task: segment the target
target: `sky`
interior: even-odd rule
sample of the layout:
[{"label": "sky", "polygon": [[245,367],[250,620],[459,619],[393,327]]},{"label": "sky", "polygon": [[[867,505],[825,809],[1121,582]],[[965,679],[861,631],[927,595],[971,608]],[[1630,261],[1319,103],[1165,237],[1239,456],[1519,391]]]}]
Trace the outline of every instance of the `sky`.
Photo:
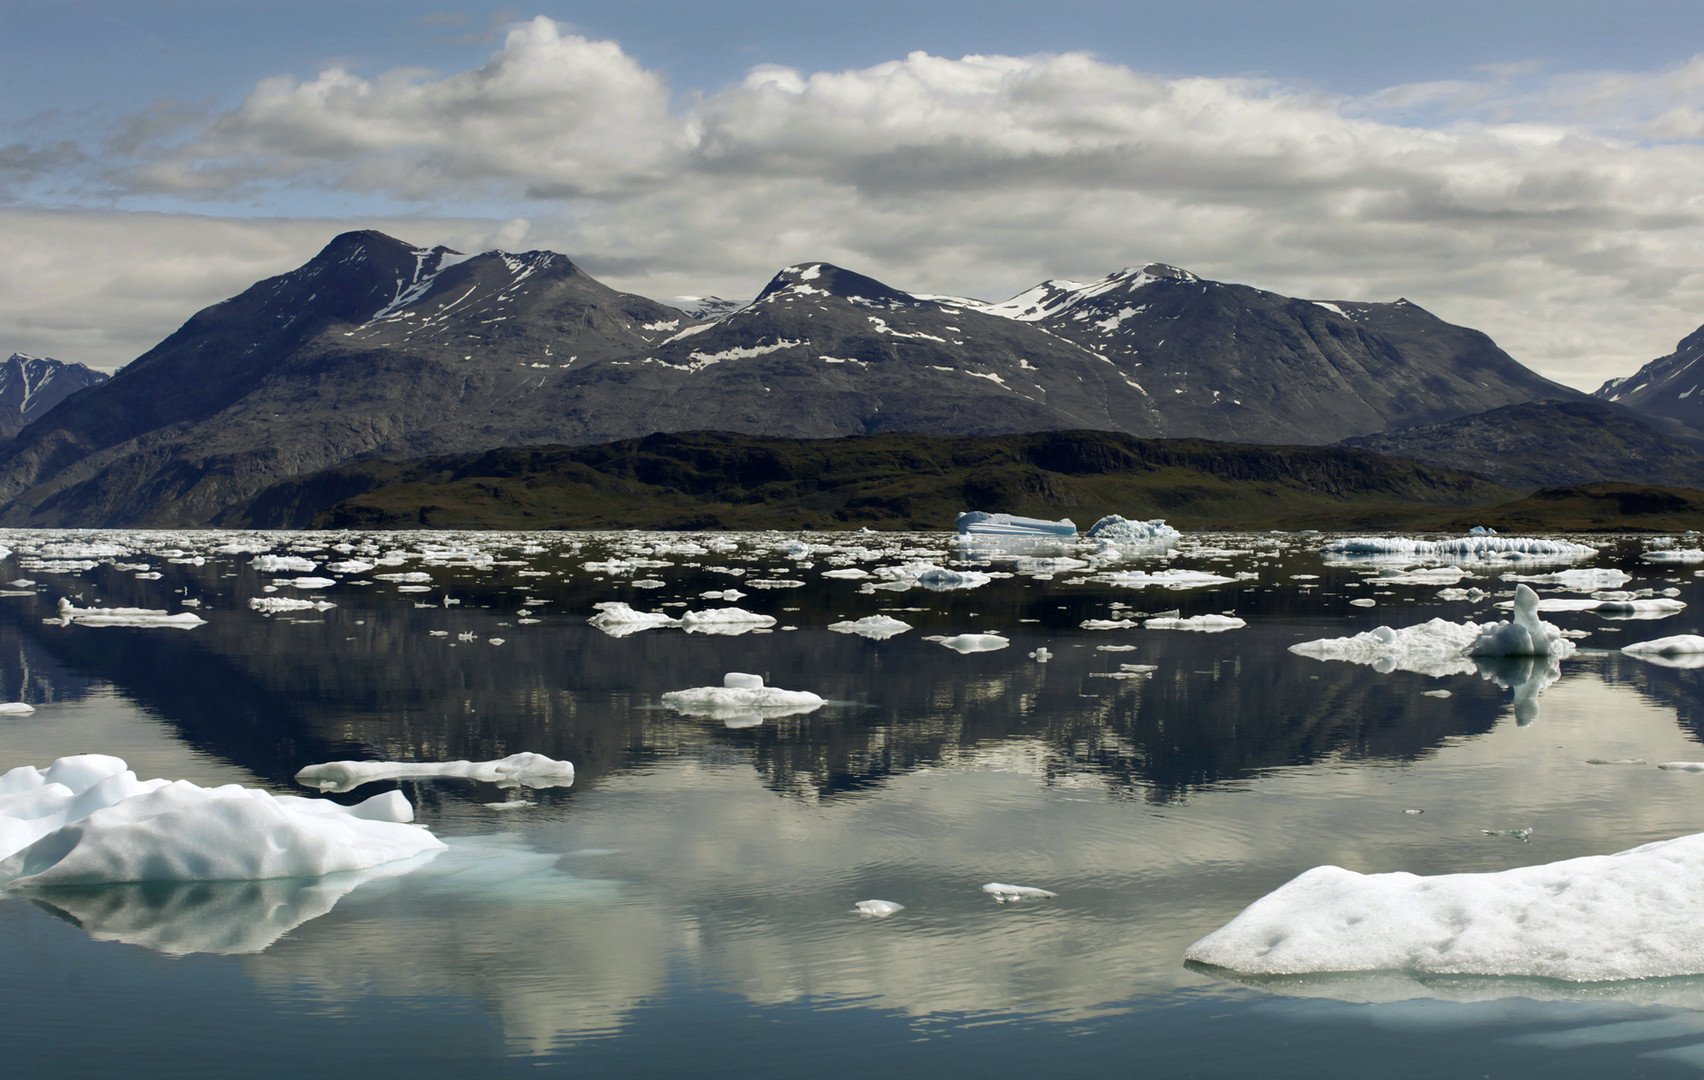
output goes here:
[{"label": "sky", "polygon": [[115,368],[145,351],[200,308],[303,263],[340,230],[374,227],[420,245],[562,251],[609,285],[646,295],[752,297],[782,265],[831,261],[909,291],[1003,299],[1047,278],[1091,279],[1151,260],[1307,299],[1412,300],[1445,319],[1485,331],[1522,363],[1585,390],[1666,353],[1704,317],[1704,6],[1693,1],[1225,0],[1022,3],[613,2],[427,5],[379,0],[5,0],[0,26],[0,347]]}]

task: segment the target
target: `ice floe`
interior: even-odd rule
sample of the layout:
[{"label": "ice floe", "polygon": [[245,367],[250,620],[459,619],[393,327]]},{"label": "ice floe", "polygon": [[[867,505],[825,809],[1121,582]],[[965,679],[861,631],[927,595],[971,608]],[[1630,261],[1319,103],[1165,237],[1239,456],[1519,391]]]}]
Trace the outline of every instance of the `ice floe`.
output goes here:
[{"label": "ice floe", "polygon": [[1246,626],[1246,621],[1239,617],[1216,614],[1204,614],[1187,617],[1165,616],[1146,619],[1143,623],[1144,628],[1191,631],[1212,633],[1228,631]]},{"label": "ice floe", "polygon": [[1704,930],[1695,914],[1704,904],[1704,833],[1640,846],[1614,855],[1590,856],[1496,872],[1422,876],[1401,872],[1364,875],[1335,866],[1315,867],[1257,901],[1225,926],[1188,947],[1187,959],[1247,974],[1284,975],[1388,971],[1408,973],[1532,977],[1579,983],[1704,974]]},{"label": "ice floe", "polygon": [[1388,561],[1394,559],[1418,562],[1451,562],[1464,561],[1473,563],[1576,561],[1596,556],[1596,548],[1564,540],[1530,537],[1507,537],[1491,535],[1470,536],[1438,541],[1421,540],[1405,537],[1356,536],[1327,541],[1321,550],[1329,559]]},{"label": "ice floe", "polygon": [[935,636],[927,639],[960,653],[970,653],[994,651],[1006,648],[1010,643],[1008,639],[998,634],[965,633],[952,636]]},{"label": "ice floe", "polygon": [[66,598],[61,598],[57,606],[58,620],[65,625],[147,627],[164,627],[188,629],[205,624],[206,620],[191,612],[172,614],[160,609],[124,608],[77,608]]},{"label": "ice floe", "polygon": [[101,754],[61,758],[43,770],[23,765],[0,776],[0,880],[15,888],[126,882],[215,881],[314,877],[369,868],[440,850],[443,845],[423,828],[411,825],[412,807],[399,792],[387,792],[348,808],[327,800],[285,796],[236,785],[204,788],[187,781],[138,780],[123,760]]},{"label": "ice floe", "polygon": [[28,715],[35,712],[35,707],[21,701],[20,702],[0,703],[0,715]]},{"label": "ice floe", "polygon": [[875,899],[856,902],[853,909],[863,916],[877,918],[885,918],[904,910],[904,905],[891,901]]},{"label": "ice floe", "polygon": [[777,621],[773,616],[758,614],[736,607],[687,612],[680,617],[679,624],[686,632],[720,635],[738,635],[774,626]]},{"label": "ice floe", "polygon": [[294,779],[301,785],[331,792],[345,792],[368,783],[387,780],[462,779],[493,783],[503,787],[563,787],[572,785],[575,775],[573,763],[530,752],[521,752],[499,759],[475,762],[464,760],[443,762],[358,761],[346,760],[311,765],[299,770]]},{"label": "ice floe", "polygon": [[1681,634],[1630,644],[1621,649],[1621,653],[1662,666],[1686,669],[1704,668],[1704,636],[1689,634]]},{"label": "ice floe", "polygon": [[1163,519],[1131,520],[1115,514],[1098,519],[1085,533],[1089,538],[1120,546],[1131,546],[1145,548],[1162,547],[1177,543],[1181,538],[1181,532],[1166,524]]},{"label": "ice floe", "polygon": [[330,601],[268,596],[251,598],[248,602],[249,608],[267,614],[290,611],[313,610],[321,611],[336,608],[335,604]]},{"label": "ice floe", "polygon": [[613,637],[623,637],[650,629],[679,626],[680,621],[665,613],[639,611],[624,602],[610,601],[593,604],[597,614],[587,620],[590,625]]},{"label": "ice floe", "polygon": [[766,686],[760,675],[728,671],[724,676],[723,685],[718,687],[703,687],[667,692],[661,696],[665,706],[687,714],[759,721],[767,717],[778,717],[812,712],[825,704],[825,699],[813,692],[788,690]]},{"label": "ice floe", "polygon": [[1234,583],[1237,579],[1204,571],[1177,568],[1154,571],[1115,571],[1100,575],[1095,579],[1112,585],[1133,588],[1159,588],[1179,590]]},{"label": "ice floe", "polygon": [[911,625],[899,619],[884,615],[873,615],[854,620],[841,621],[829,624],[828,629],[835,632],[856,635],[875,640],[885,640],[913,629]]},{"label": "ice floe", "polygon": [[1057,893],[1044,889],[1031,886],[1013,885],[995,882],[982,885],[982,891],[990,895],[999,903],[1007,903],[1016,901],[1055,898]]}]

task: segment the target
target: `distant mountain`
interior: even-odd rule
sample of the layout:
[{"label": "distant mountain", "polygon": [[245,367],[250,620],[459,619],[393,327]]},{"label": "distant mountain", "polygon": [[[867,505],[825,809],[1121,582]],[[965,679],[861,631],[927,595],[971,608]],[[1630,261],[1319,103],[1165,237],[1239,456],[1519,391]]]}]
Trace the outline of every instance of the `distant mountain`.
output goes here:
[{"label": "distant mountain", "polygon": [[1615,482],[1704,488],[1704,456],[1697,445],[1660,433],[1629,409],[1592,400],[1515,404],[1438,424],[1351,438],[1341,443],[1439,466],[1475,472],[1511,487],[1524,489]]},{"label": "distant mountain", "polygon": [[0,366],[0,438],[10,438],[26,425],[38,419],[67,397],[78,390],[106,381],[109,376],[80,364],[14,352]]},{"label": "distant mountain", "polygon": [[0,520],[10,524],[194,524],[207,522],[281,480],[367,456],[400,458],[542,444],[586,444],[707,426],[761,436],[827,437],[897,431],[971,436],[1083,428],[1152,436],[1316,443],[1447,419],[1529,399],[1579,396],[1522,368],[1481,334],[1442,322],[1412,304],[1316,303],[1207,280],[1156,264],[1089,283],[1048,282],[1002,304],[910,294],[831,264],[807,263],[781,270],[752,303],[735,308],[714,298],[690,298],[690,311],[608,288],[556,252],[474,254],[417,247],[373,231],[340,235],[305,265],[204,310],[110,381],[71,400],[0,448]]},{"label": "distant mountain", "polygon": [[1677,421],[1696,431],[1704,431],[1704,371],[1704,326],[1679,341],[1673,353],[1647,363],[1632,376],[1610,379],[1594,392],[1594,397],[1624,406],[1644,414]]}]

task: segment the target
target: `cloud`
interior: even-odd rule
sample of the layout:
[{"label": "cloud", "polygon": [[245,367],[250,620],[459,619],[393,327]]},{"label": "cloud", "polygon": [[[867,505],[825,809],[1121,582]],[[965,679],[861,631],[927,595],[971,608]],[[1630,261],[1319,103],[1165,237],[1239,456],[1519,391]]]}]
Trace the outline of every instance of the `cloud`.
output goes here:
[{"label": "cloud", "polygon": [[1704,171],[1704,58],[1651,73],[1553,73],[1523,62],[1484,68],[1477,79],[1399,86],[1354,99],[1261,79],[1159,77],[1081,54],[944,58],[921,53],[854,71],[809,72],[765,64],[715,93],[680,96],[613,42],[589,40],[543,17],[515,25],[480,67],[444,74],[405,69],[368,75],[344,69],[262,79],[239,105],[207,118],[158,102],[105,148],[119,201],[166,196],[204,208],[237,196],[263,207],[286,192],[434,212],[470,204],[525,218],[527,243],[561,248],[615,285],[659,295],[712,292],[747,297],[781,264],[828,258],[917,291],[1009,295],[1046,276],[1087,276],[1154,259],[1296,295],[1383,300],[1405,295],[1448,319],[1483,328],[1525,363],[1580,386],[1632,370],[1704,320],[1704,279],[1692,270],[1704,231],[1704,206],[1689,179]]}]

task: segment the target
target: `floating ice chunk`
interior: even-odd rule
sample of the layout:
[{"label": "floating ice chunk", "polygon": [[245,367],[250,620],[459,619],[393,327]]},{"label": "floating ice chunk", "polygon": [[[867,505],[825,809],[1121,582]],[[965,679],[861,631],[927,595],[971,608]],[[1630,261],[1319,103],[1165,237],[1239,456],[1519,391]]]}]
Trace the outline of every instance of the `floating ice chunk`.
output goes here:
[{"label": "floating ice chunk", "polygon": [[432,579],[430,574],[420,571],[373,574],[375,580],[413,584],[423,584],[430,583]]},{"label": "floating ice chunk", "polygon": [[0,777],[0,879],[13,887],[99,884],[136,881],[221,881],[318,876],[386,864],[443,848],[425,829],[409,826],[413,810],[399,792],[389,792],[348,808],[323,800],[283,796],[234,785],[206,789],[185,781],[138,781],[122,760],[96,754],[58,760],[45,771],[23,766]]},{"label": "floating ice chunk", "polygon": [[1687,634],[1660,638],[1631,644],[1622,648],[1624,654],[1661,666],[1684,669],[1704,668],[1704,636]]},{"label": "floating ice chunk", "polygon": [[680,626],[680,621],[664,613],[658,612],[641,612],[622,602],[598,602],[593,605],[598,613],[588,619],[588,623],[612,637],[623,637],[653,628]]},{"label": "floating ice chunk", "polygon": [[1321,550],[1326,556],[1352,560],[1388,560],[1395,558],[1417,561],[1526,562],[1576,561],[1597,555],[1597,549],[1568,541],[1528,537],[1507,537],[1484,535],[1437,541],[1418,540],[1405,537],[1380,537],[1360,536],[1328,541]]},{"label": "floating ice chunk", "polygon": [[36,709],[32,706],[23,702],[13,702],[9,703],[0,703],[0,715],[25,715],[32,714]]},{"label": "floating ice chunk", "polygon": [[730,672],[725,674],[723,687],[702,687],[665,693],[661,702],[666,706],[687,714],[725,717],[731,715],[745,718],[790,715],[811,712],[825,704],[823,697],[808,691],[794,691],[764,686],[761,676],[746,673]]},{"label": "floating ice chunk", "polygon": [[204,624],[205,620],[191,612],[169,613],[162,609],[118,608],[76,608],[67,598],[61,598],[57,609],[60,622],[65,625],[150,627],[192,628]]},{"label": "floating ice chunk", "polygon": [[865,917],[885,918],[905,909],[903,905],[892,901],[874,899],[856,902],[854,909]]},{"label": "floating ice chunk", "polygon": [[1465,656],[1465,649],[1480,636],[1481,626],[1473,623],[1454,623],[1439,618],[1399,629],[1384,626],[1348,637],[1313,640],[1292,645],[1288,651],[1322,660],[1339,660],[1368,665],[1383,673],[1405,670],[1435,677],[1473,672],[1473,664]]},{"label": "floating ice chunk", "polygon": [[1143,624],[1145,628],[1179,630],[1214,633],[1245,627],[1247,622],[1239,617],[1214,614],[1204,614],[1187,617],[1167,616],[1146,619]]},{"label": "floating ice chunk", "polygon": [[269,597],[252,597],[248,602],[248,606],[257,611],[267,614],[286,611],[311,610],[327,610],[337,607],[334,603],[322,600],[317,601],[295,598]]},{"label": "floating ice chunk", "polygon": [[722,635],[740,635],[757,629],[775,626],[777,621],[774,617],[755,613],[736,607],[686,612],[680,617],[679,625],[688,632]]},{"label": "floating ice chunk", "polygon": [[736,589],[727,589],[725,590],[711,590],[700,593],[700,599],[717,600],[733,603],[743,598],[748,594]]},{"label": "floating ice chunk", "polygon": [[1468,656],[1482,657],[1551,656],[1566,657],[1575,651],[1574,644],[1562,636],[1560,629],[1537,618],[1539,597],[1528,585],[1521,584],[1516,587],[1512,622],[1487,625],[1466,650]]},{"label": "floating ice chunk", "polygon": [[314,576],[303,576],[285,580],[279,580],[277,584],[283,585],[299,589],[319,589],[331,587],[337,584],[336,579]]},{"label": "floating ice chunk", "polygon": [[983,885],[981,890],[990,895],[999,903],[1037,899],[1055,898],[1058,894],[1048,890],[1030,886],[1011,885],[996,882]]},{"label": "floating ice chunk", "polygon": [[1704,974],[1704,939],[1695,914],[1704,903],[1704,833],[1650,844],[1607,856],[1591,856],[1491,873],[1423,877],[1405,873],[1363,875],[1331,865],[1313,868],[1250,906],[1227,925],[1190,946],[1187,959],[1244,973],[1274,975],[1379,971],[1548,978],[1576,983]]},{"label": "floating ice chunk", "polygon": [[1365,607],[1376,607],[1377,601],[1371,598],[1357,598],[1349,601],[1350,606]]},{"label": "floating ice chunk", "polygon": [[1698,773],[1704,773],[1704,762],[1690,761],[1671,761],[1660,763],[1657,767],[1662,770]]},{"label": "floating ice chunk", "polygon": [[822,574],[822,578],[841,580],[863,580],[872,576],[869,571],[856,567],[845,567],[826,571]]},{"label": "floating ice chunk", "polygon": [[1029,658],[1039,663],[1045,663],[1051,660],[1053,655],[1051,651],[1044,647],[1039,647],[1028,654]]},{"label": "floating ice chunk", "polygon": [[1414,568],[1388,572],[1368,579],[1371,584],[1403,584],[1424,585],[1428,584],[1453,585],[1467,575],[1461,567],[1451,566]]},{"label": "floating ice chunk", "polygon": [[1099,579],[1111,585],[1134,588],[1154,587],[1178,590],[1233,583],[1236,579],[1203,571],[1183,569],[1168,569],[1154,572],[1140,571],[1119,571],[1102,575]]},{"label": "floating ice chunk", "polygon": [[1163,519],[1140,520],[1130,520],[1113,513],[1102,518],[1089,528],[1086,535],[1091,538],[1119,545],[1147,547],[1168,546],[1179,541],[1182,536],[1178,530],[1166,524]]},{"label": "floating ice chunk", "polygon": [[1617,589],[1632,580],[1631,575],[1618,569],[1594,568],[1575,568],[1566,570],[1536,575],[1503,575],[1503,581],[1522,582],[1534,585],[1550,585],[1567,591],[1592,592],[1608,589]]},{"label": "floating ice chunk", "polygon": [[988,584],[992,579],[991,575],[982,572],[953,570],[925,561],[912,561],[899,566],[878,567],[877,575],[901,589],[914,586],[936,591],[944,591],[975,588]]},{"label": "floating ice chunk", "polygon": [[573,784],[575,773],[573,763],[530,752],[522,752],[500,759],[476,762],[461,760],[446,762],[338,761],[306,766],[294,776],[299,784],[324,791],[345,792],[368,783],[384,780],[452,778],[494,783],[506,787],[564,787]]},{"label": "floating ice chunk", "polygon": [[1010,643],[1008,639],[998,634],[987,634],[965,633],[949,637],[933,637],[926,639],[934,641],[948,648],[961,653],[970,653],[994,651],[1008,647]]},{"label": "floating ice chunk", "polygon": [[885,640],[912,629],[911,625],[899,619],[884,615],[873,615],[854,620],[842,621],[830,624],[827,629],[840,633],[853,634],[875,640]]},{"label": "floating ice chunk", "polygon": [[1642,558],[1648,562],[1668,564],[1690,564],[1704,562],[1704,550],[1692,548],[1685,549],[1650,550],[1643,553]]},{"label": "floating ice chunk", "polygon": [[259,555],[249,563],[254,569],[266,573],[288,572],[309,573],[317,569],[317,564],[312,560],[298,556]]},{"label": "floating ice chunk", "polygon": [[1075,539],[1078,529],[1070,519],[1048,520],[1023,517],[1008,514],[971,511],[959,513],[957,520],[957,532],[962,535],[1030,537]]}]

